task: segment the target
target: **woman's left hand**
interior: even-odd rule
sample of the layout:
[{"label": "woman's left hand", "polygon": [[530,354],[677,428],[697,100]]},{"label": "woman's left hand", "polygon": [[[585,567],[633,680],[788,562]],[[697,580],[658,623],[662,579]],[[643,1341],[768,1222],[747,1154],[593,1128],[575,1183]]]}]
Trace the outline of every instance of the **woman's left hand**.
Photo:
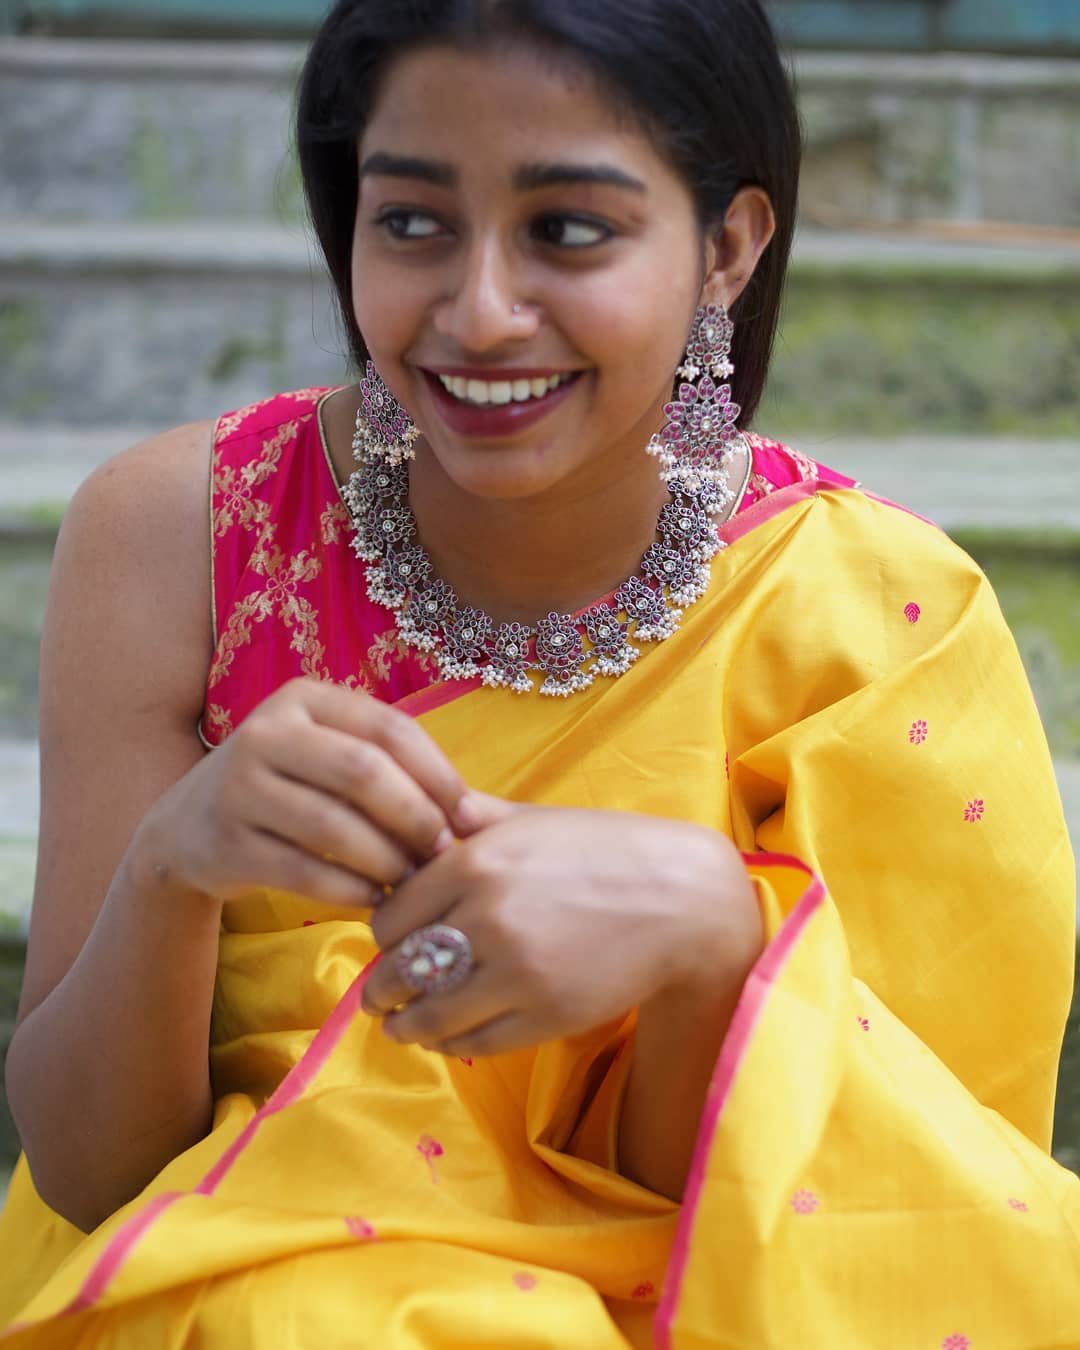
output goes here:
[{"label": "woman's left hand", "polygon": [[[385,1029],[394,1039],[462,1058],[504,1053],[588,1030],[653,999],[686,991],[737,992],[762,946],[761,920],[754,891],[737,850],[722,834],[684,822],[617,812],[520,806],[471,793],[475,832],[408,878],[376,911],[371,924],[384,956],[369,977],[362,996],[366,1011],[386,1017]],[[398,974],[396,958],[400,944],[411,932],[438,922],[463,931],[471,942],[474,965],[469,977],[454,990],[417,996]]]}]

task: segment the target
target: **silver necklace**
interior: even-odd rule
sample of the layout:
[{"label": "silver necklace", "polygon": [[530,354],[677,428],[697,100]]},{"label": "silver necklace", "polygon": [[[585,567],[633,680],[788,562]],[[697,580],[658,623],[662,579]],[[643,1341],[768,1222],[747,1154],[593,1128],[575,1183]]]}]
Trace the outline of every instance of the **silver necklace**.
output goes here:
[{"label": "silver necklace", "polygon": [[[668,483],[670,498],[658,514],[657,540],[646,551],[637,572],[615,590],[612,604],[599,603],[578,617],[552,612],[532,626],[515,622],[498,624],[482,610],[461,604],[451,586],[436,576],[431,559],[418,541],[415,517],[408,504],[409,477],[406,465],[363,461],[342,490],[354,530],[350,548],[367,566],[368,597],[392,613],[401,637],[408,646],[433,656],[444,680],[480,678],[484,685],[528,693],[536,690],[533,674],[541,676],[540,694],[565,697],[590,687],[597,675],[616,677],[628,671],[641,652],[634,642],[661,642],[676,632],[684,610],[704,594],[710,584],[710,562],[724,547],[710,518],[732,510],[740,496],[725,482],[710,481],[694,487],[676,477]],[[749,464],[749,449],[742,437],[726,453],[727,461],[743,450]]]}]

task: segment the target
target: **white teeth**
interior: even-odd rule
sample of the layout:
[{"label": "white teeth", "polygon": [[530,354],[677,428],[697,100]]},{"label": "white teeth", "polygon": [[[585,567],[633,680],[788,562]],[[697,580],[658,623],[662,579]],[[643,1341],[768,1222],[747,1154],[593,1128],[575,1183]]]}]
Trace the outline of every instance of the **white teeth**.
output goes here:
[{"label": "white teeth", "polygon": [[532,398],[542,398],[573,377],[572,373],[511,381],[485,381],[457,376],[439,375],[438,379],[445,389],[456,398],[479,406],[496,405],[505,405],[511,402],[525,402]]}]

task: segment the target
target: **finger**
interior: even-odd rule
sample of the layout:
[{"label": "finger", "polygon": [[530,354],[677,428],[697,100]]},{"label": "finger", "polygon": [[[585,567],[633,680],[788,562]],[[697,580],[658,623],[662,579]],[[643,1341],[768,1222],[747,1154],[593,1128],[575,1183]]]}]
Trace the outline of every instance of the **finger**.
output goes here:
[{"label": "finger", "polygon": [[[425,997],[441,1002],[457,991],[453,988],[429,993],[419,990],[401,972],[401,956],[406,939],[419,930],[409,930],[402,942],[383,950],[383,957],[364,989],[362,1003],[365,1011],[373,1015],[385,1016],[397,1008]],[[470,952],[466,983],[470,983],[481,967],[471,941],[466,934]],[[454,916],[452,911],[443,922],[453,923]]]},{"label": "finger", "polygon": [[372,927],[377,943],[384,952],[396,947],[412,932],[433,923],[447,921],[446,916],[461,897],[465,889],[463,847],[459,844],[428,863],[401,882],[389,897],[382,899],[372,919]]},{"label": "finger", "polygon": [[397,845],[352,807],[327,794],[272,773],[265,773],[249,808],[251,822],[258,828],[296,845],[321,858],[329,855],[334,862],[381,886],[394,884],[404,876],[410,867],[409,857]]},{"label": "finger", "polygon": [[250,831],[247,862],[250,879],[245,879],[247,886],[269,886],[330,905],[364,908],[372,905],[377,888],[353,872],[328,861],[316,858],[286,841],[264,832]]},{"label": "finger", "polygon": [[302,700],[315,721],[377,744],[393,758],[428,794],[448,817],[467,787],[454,767],[432,738],[409,716],[361,692],[347,690],[327,682],[303,681]]},{"label": "finger", "polygon": [[530,808],[516,803],[474,790],[468,790],[457,804],[451,816],[451,822],[459,838],[465,838],[493,825],[500,823],[519,811]]},{"label": "finger", "polygon": [[[449,1038],[465,1034],[510,1010],[510,1002],[503,982],[493,968],[477,967],[461,986],[446,993],[415,996],[384,1013],[384,1031],[396,1041],[433,1048]],[[393,960],[391,955],[379,965],[387,964]]]},{"label": "finger", "polygon": [[428,858],[452,843],[446,815],[417,782],[380,746],[314,723],[303,737],[284,738],[269,751],[267,761],[283,775],[321,790],[350,804],[415,857]]},{"label": "finger", "polygon": [[433,1047],[439,1053],[453,1058],[474,1059],[535,1047],[547,1038],[540,1026],[527,1013],[516,1011],[498,1016],[483,1025],[476,1027],[457,1036],[453,1036]]}]

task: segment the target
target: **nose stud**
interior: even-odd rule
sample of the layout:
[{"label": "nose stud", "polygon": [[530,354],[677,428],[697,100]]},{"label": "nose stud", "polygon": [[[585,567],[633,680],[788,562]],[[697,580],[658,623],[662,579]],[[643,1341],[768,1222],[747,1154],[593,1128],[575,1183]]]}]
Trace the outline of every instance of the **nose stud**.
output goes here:
[{"label": "nose stud", "polygon": [[512,313],[515,315],[521,314],[523,306],[519,303],[517,303],[512,306]]}]

